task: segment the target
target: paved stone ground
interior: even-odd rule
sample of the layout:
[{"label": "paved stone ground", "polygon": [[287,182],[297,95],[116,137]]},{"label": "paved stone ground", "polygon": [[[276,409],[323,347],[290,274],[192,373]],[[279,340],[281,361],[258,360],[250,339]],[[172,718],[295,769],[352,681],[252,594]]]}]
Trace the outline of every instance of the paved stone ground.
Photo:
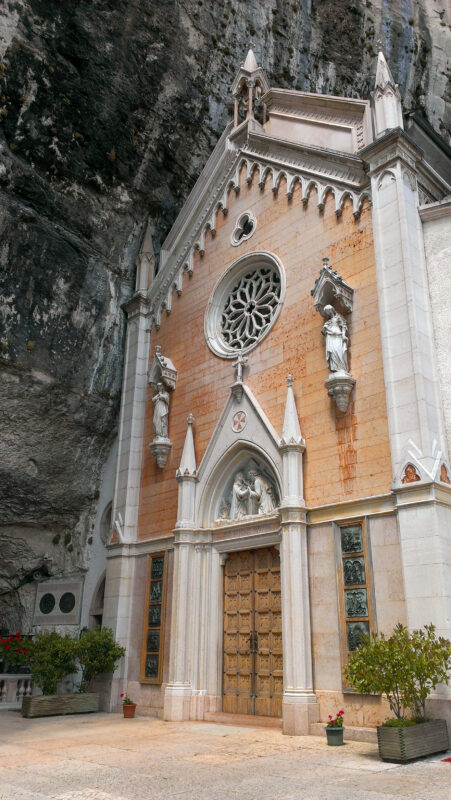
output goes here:
[{"label": "paved stone ground", "polygon": [[0,715],[0,800],[155,800],[175,798],[182,800],[362,800],[449,800],[451,793],[451,763],[442,763],[444,754],[403,766],[382,763],[378,758],[376,745],[351,741],[341,748],[329,748],[322,737],[286,737],[277,729],[238,727],[207,723],[168,723],[144,717],[126,721],[118,714],[100,714],[25,720],[18,713],[2,711]]}]

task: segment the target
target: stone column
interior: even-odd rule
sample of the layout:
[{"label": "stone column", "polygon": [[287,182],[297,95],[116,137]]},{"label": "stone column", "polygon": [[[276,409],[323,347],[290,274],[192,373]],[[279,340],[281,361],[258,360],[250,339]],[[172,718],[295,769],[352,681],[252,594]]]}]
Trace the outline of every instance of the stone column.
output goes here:
[{"label": "stone column", "polygon": [[189,719],[191,715],[191,698],[195,682],[197,659],[196,645],[198,635],[199,617],[200,565],[201,552],[196,549],[196,534],[193,529],[194,521],[197,473],[194,446],[193,428],[194,419],[190,413],[187,420],[188,425],[180,464],[176,474],[178,485],[178,517],[174,533],[174,562],[170,648],[169,682],[165,689],[164,706],[164,720],[178,720]]},{"label": "stone column", "polygon": [[127,315],[127,325],[118,442],[118,449],[112,517],[113,523],[113,541],[122,545],[122,549],[111,550],[108,556],[103,624],[113,630],[116,638],[126,649],[126,653],[115,673],[111,688],[110,709],[116,708],[119,703],[119,695],[123,688],[123,679],[127,677],[129,656],[132,650],[131,632],[132,628],[132,610],[134,587],[134,560],[129,554],[129,545],[137,540],[139,500],[147,384],[147,373],[150,343],[149,310],[146,288],[149,273],[141,266],[138,270],[135,294],[122,306]]},{"label": "stone column", "polygon": [[[399,128],[390,132],[362,151],[362,157],[368,161],[372,185],[374,241],[378,290],[380,326],[390,442],[394,478],[393,487],[396,494],[408,625],[411,629],[433,622],[444,636],[451,636],[451,555],[448,532],[451,528],[451,500],[449,488],[440,484],[440,465],[447,460],[447,444],[444,432],[442,402],[436,367],[436,358],[422,228],[418,210],[418,176],[422,160],[422,151]],[[406,483],[405,466],[410,463],[414,466],[417,477],[414,483]]]},{"label": "stone column", "polygon": [[194,545],[192,533],[186,531],[175,533],[174,550],[174,562],[170,651],[169,682],[166,687],[164,701],[164,720],[181,720],[190,718],[190,706],[192,689],[190,656],[191,648],[190,636],[192,636],[193,586],[192,582],[193,574]]},{"label": "stone column", "polygon": [[283,661],[284,686],[282,708],[284,733],[291,735],[308,735],[311,723],[318,720],[318,706],[313,689],[308,564],[306,515],[303,488],[302,461],[305,444],[301,434],[292,386],[294,380],[289,375],[283,431],[280,445],[283,467],[283,481],[281,505],[280,509],[282,529],[280,552],[281,562]]}]

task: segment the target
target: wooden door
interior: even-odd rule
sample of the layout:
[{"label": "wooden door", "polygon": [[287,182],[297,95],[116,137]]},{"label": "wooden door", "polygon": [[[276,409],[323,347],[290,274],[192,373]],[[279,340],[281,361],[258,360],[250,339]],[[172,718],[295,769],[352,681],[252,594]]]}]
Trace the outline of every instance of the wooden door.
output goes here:
[{"label": "wooden door", "polygon": [[281,709],[283,684],[280,579],[280,561],[278,552],[273,548],[263,548],[258,550],[238,552],[230,555],[226,562],[224,580],[224,659],[223,682],[223,708],[224,712],[281,717]]}]

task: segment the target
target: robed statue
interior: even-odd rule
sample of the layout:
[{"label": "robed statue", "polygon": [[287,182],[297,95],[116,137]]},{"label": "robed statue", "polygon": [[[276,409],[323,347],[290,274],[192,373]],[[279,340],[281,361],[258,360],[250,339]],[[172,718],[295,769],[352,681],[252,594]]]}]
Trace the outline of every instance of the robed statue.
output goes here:
[{"label": "robed statue", "polygon": [[347,324],[345,319],[330,305],[326,305],[324,309],[327,319],[322,328],[322,333],[325,337],[325,343],[326,359],[331,373],[336,372],[348,372],[348,359],[347,357],[348,345]]},{"label": "robed statue", "polygon": [[170,398],[169,394],[165,389],[163,383],[159,382],[157,385],[157,394],[151,399],[154,405],[153,424],[155,436],[158,437],[168,438],[168,428],[169,406]]}]

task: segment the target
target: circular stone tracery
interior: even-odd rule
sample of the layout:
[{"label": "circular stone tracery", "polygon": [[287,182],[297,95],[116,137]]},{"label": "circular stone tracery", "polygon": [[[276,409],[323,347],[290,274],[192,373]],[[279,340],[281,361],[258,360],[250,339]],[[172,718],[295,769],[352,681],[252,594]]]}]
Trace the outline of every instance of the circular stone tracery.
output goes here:
[{"label": "circular stone tracery", "polygon": [[283,267],[275,255],[265,252],[255,252],[242,257],[232,264],[215,286],[206,309],[205,320],[205,336],[210,349],[217,355],[227,358],[234,358],[238,352],[245,353],[256,347],[267,334],[275,322],[280,311],[285,291],[285,279]]},{"label": "circular stone tracery", "polygon": [[243,276],[234,287],[226,301],[221,320],[222,337],[229,346],[236,350],[240,350],[251,347],[262,337],[270,324],[279,304],[281,292],[281,286],[279,274],[273,267],[257,269]]}]

